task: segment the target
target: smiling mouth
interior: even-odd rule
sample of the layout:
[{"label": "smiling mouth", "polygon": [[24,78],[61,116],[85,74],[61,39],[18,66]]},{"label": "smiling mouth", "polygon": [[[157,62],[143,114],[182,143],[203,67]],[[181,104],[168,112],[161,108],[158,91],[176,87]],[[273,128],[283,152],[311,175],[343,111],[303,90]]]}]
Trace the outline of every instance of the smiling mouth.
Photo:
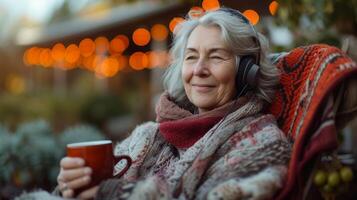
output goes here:
[{"label": "smiling mouth", "polygon": [[216,87],[214,85],[202,84],[192,84],[193,87],[206,87],[211,88]]},{"label": "smiling mouth", "polygon": [[196,91],[201,92],[208,92],[212,90],[212,88],[216,87],[212,85],[198,84],[192,84],[192,86]]}]

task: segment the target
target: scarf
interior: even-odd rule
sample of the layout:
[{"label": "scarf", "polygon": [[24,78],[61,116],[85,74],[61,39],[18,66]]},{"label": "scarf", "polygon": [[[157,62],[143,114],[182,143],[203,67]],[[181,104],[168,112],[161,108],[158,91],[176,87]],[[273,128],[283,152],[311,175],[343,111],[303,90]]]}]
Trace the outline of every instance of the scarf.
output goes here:
[{"label": "scarf", "polygon": [[243,97],[237,100],[228,103],[210,111],[200,114],[194,114],[187,110],[179,106],[174,102],[170,98],[166,91],[160,98],[158,105],[156,108],[157,117],[157,121],[160,123],[159,128],[160,132],[167,142],[179,149],[185,149],[190,147],[196,142],[208,131],[216,124],[226,115],[231,112],[235,110],[240,106],[247,101],[247,98]]},{"label": "scarf", "polygon": [[[239,194],[235,191],[246,191],[248,196],[252,194],[257,199],[268,199],[280,187],[285,173],[285,165],[290,153],[281,131],[275,126],[274,119],[271,115],[262,115],[263,102],[254,95],[250,95],[205,113],[199,114],[193,114],[174,103],[167,93],[161,96],[156,108],[158,123],[149,122],[139,126],[134,130],[130,137],[117,146],[115,155],[127,154],[132,157],[133,163],[122,179],[117,180],[118,184],[115,188],[112,182],[108,183],[101,192],[107,196],[114,187],[116,192],[120,186],[127,189],[125,181],[130,181],[131,187],[135,186],[129,199],[219,199],[219,195],[224,198],[232,195],[232,199],[247,198],[243,193]],[[191,130],[201,130],[197,128],[193,128],[188,126],[180,127],[184,122],[188,124],[188,120],[194,126],[206,126],[199,121],[217,117],[222,119],[200,137],[190,135],[197,135]],[[194,144],[186,149],[179,149],[179,157],[173,150],[173,144],[177,144],[174,136],[183,134],[194,141],[199,138]],[[254,193],[250,193],[251,186],[240,185],[241,178],[248,181],[257,188]],[[167,124],[176,126],[168,127],[166,133],[164,128]],[[249,175],[263,173],[248,179]],[[115,169],[122,169],[119,162]],[[269,167],[267,172],[261,171]],[[140,180],[143,176],[146,180]],[[272,175],[271,169],[275,171]]]}]

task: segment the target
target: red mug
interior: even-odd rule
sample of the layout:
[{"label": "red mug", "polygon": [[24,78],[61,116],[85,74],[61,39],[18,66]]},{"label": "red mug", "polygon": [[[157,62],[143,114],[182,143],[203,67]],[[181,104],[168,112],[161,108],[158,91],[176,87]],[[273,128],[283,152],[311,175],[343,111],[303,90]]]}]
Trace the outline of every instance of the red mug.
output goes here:
[{"label": "red mug", "polygon": [[75,190],[75,196],[81,193],[81,192],[94,186],[100,184],[100,182],[106,179],[114,177],[114,167],[118,162],[124,159],[126,160],[126,165],[124,169],[118,173],[115,177],[120,177],[128,170],[131,165],[132,161],[130,157],[126,155],[114,156],[113,152],[113,148],[112,141],[108,140],[102,140],[98,141],[84,142],[68,144],[67,147],[67,157],[79,157],[85,160],[85,165],[92,169],[91,181],[89,185],[80,188]]}]

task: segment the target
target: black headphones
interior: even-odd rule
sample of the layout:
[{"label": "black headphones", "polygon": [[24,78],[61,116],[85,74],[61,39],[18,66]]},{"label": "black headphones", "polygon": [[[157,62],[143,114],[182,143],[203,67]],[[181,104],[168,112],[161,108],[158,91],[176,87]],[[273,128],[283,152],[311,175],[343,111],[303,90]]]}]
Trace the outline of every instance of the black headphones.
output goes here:
[{"label": "black headphones", "polygon": [[[239,97],[248,93],[246,92],[255,88],[257,84],[257,79],[259,75],[259,71],[260,67],[259,68],[260,53],[255,54],[257,55],[247,55],[241,56],[236,76],[235,83],[237,87],[237,97]],[[253,31],[255,35],[254,40],[260,50],[261,46],[258,37],[258,35],[253,26],[249,21],[242,13],[237,10],[229,8],[221,8],[218,10],[222,11],[227,12],[230,14],[239,18],[245,23],[249,25]],[[237,61],[238,64],[238,58],[236,61]]]}]

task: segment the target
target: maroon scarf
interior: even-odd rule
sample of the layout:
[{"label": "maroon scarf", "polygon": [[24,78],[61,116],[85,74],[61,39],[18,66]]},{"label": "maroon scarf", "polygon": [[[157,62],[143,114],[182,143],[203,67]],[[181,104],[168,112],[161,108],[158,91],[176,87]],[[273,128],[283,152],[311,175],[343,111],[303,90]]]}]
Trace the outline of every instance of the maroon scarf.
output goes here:
[{"label": "maroon scarf", "polygon": [[193,145],[197,141],[229,112],[236,110],[239,106],[246,102],[246,98],[240,98],[236,103],[234,101],[210,111],[200,114],[193,114],[189,111],[182,108],[178,106],[175,102],[171,101],[169,96],[166,91],[160,98],[159,102],[156,108],[157,119],[156,119],[159,123],[159,129],[161,134],[166,140],[168,142],[173,145],[177,148],[187,148]]}]

